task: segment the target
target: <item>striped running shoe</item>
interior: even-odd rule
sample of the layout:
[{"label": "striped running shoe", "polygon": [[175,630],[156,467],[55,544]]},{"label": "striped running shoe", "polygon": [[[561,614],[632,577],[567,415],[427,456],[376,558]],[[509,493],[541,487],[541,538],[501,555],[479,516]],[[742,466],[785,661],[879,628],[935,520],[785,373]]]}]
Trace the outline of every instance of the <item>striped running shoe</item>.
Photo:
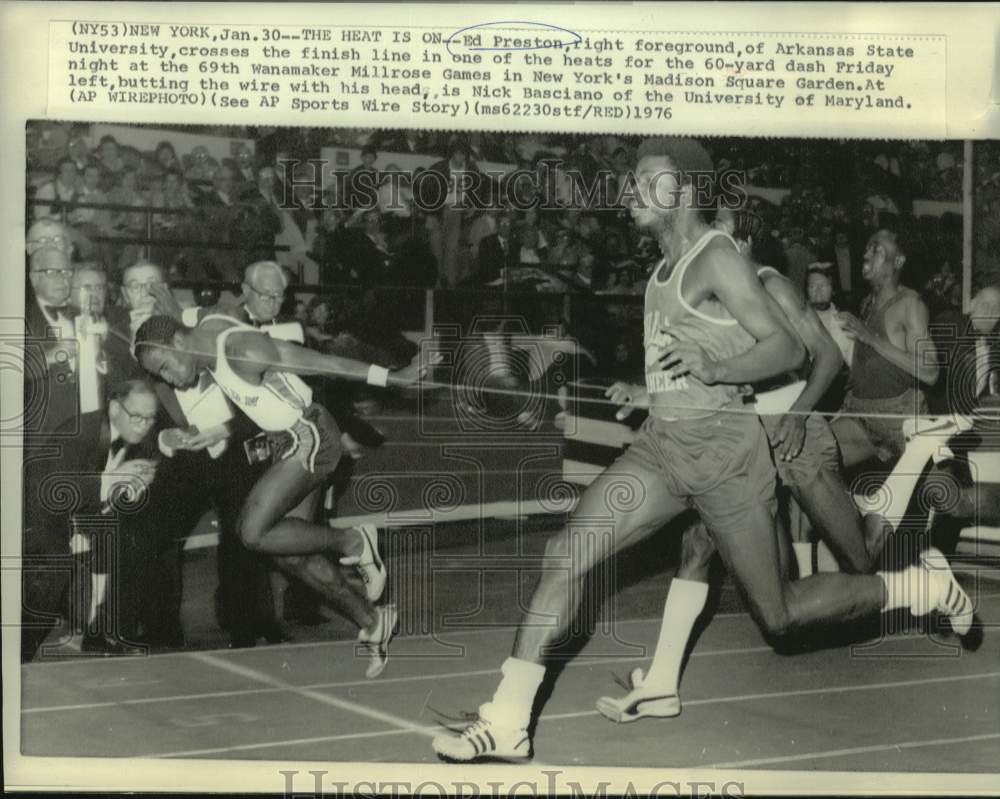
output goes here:
[{"label": "striped running shoe", "polygon": [[385,670],[388,660],[388,646],[398,627],[398,612],[394,603],[375,607],[376,619],[370,628],[360,630],[357,639],[363,650],[367,652],[369,663],[365,673],[366,678],[373,679],[377,677]]},{"label": "striped running shoe", "polygon": [[526,729],[513,727],[503,727],[481,716],[461,730],[449,728],[449,732],[438,735],[432,741],[432,747],[439,757],[450,761],[465,762],[490,760],[511,761],[523,761],[532,758],[531,739]]},{"label": "striped running shoe", "polygon": [[969,634],[975,620],[974,605],[967,593],[962,589],[954,575],[945,556],[938,549],[931,547],[921,555],[920,562],[927,575],[927,590],[918,592],[919,594],[910,607],[914,615],[925,615],[934,611],[948,618],[953,631],[958,635],[963,637]]},{"label": "striped running shoe", "polygon": [[678,716],[681,711],[681,702],[676,692],[666,693],[651,687],[647,689],[644,685],[644,671],[637,667],[630,674],[630,686],[616,677],[616,681],[629,691],[624,697],[600,697],[596,703],[597,710],[606,718],[617,723],[627,723],[636,721],[644,717],[668,718]]},{"label": "striped running shoe", "polygon": [[381,597],[384,591],[387,578],[386,569],[378,550],[378,531],[374,525],[360,525],[356,529],[361,536],[363,545],[361,556],[347,556],[340,559],[341,565],[352,565],[356,567],[365,585],[366,596],[370,602],[375,602]]}]

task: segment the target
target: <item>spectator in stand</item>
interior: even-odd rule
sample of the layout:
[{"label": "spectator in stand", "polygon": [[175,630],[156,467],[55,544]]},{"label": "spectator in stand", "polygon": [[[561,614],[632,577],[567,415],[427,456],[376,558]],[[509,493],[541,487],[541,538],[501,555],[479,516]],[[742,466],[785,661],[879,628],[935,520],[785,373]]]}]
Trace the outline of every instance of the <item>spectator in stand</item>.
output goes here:
[{"label": "spectator in stand", "polygon": [[276,237],[282,232],[282,214],[274,194],[277,181],[277,177],[273,167],[262,167],[257,173],[255,183],[247,184],[238,183],[239,206],[235,213],[233,228],[234,240],[252,247],[249,253],[241,254],[242,259],[251,262],[266,260],[274,260]]},{"label": "spectator in stand", "polygon": [[[110,213],[106,209],[94,208],[74,208],[69,215],[69,223],[89,237],[108,235],[111,223]],[[100,189],[100,169],[96,162],[89,162],[82,171],[82,179],[76,199],[78,203],[91,204],[108,204],[108,196]]]},{"label": "spectator in stand", "polygon": [[427,211],[426,222],[429,246],[438,264],[438,285],[442,288],[450,288],[465,283],[468,277],[464,272],[461,250],[466,219],[474,212],[472,199],[481,191],[482,175],[472,163],[470,145],[461,137],[451,140],[447,158],[432,165],[414,185],[414,193]]},{"label": "spectator in stand", "polygon": [[347,223],[347,234],[344,239],[346,248],[342,258],[349,267],[352,281],[365,285],[386,284],[393,262],[388,240],[382,228],[382,219],[377,208],[366,211],[356,211],[353,219]]},{"label": "spectator in stand", "polygon": [[378,156],[376,149],[372,145],[367,145],[361,149],[361,163],[349,172],[347,180],[347,197],[352,210],[356,210],[362,207],[362,203],[367,203],[377,191],[380,184],[380,178],[378,170],[374,166]]},{"label": "spectator in stand", "polygon": [[243,143],[239,143],[236,148],[235,154],[231,166],[233,166],[237,185],[241,192],[246,186],[251,188],[255,185],[258,175],[258,171],[256,167],[253,153],[249,147]]},{"label": "spectator in stand", "polygon": [[126,165],[125,159],[122,157],[118,143],[114,136],[106,135],[101,138],[98,148],[97,156],[101,171],[101,190],[110,193],[120,182],[120,176]]},{"label": "spectator in stand", "polygon": [[73,160],[78,172],[82,173],[86,165],[94,161],[92,154],[85,138],[79,135],[75,135],[70,140],[67,146],[67,154],[69,158]]},{"label": "spectator in stand", "polygon": [[300,283],[315,285],[320,282],[320,266],[308,255],[313,251],[319,228],[318,190],[315,185],[305,180],[306,175],[299,175],[292,188],[292,207],[281,212],[283,226],[276,242],[289,248],[277,254],[276,260],[298,279]]},{"label": "spectator in stand", "polygon": [[[24,606],[28,619],[33,612],[66,613],[66,591],[70,584],[64,563],[69,562],[71,539],[93,539],[73,550],[79,555],[84,546],[91,550],[88,564],[78,564],[73,573],[83,584],[73,586],[74,601],[70,604],[71,632],[82,632],[81,651],[105,654],[126,654],[139,640],[140,604],[149,588],[141,555],[143,510],[139,499],[154,481],[157,456],[151,434],[158,410],[157,398],[146,381],[132,381],[116,387],[107,409],[94,411],[64,422],[53,434],[50,446],[61,453],[58,459],[49,459],[32,471],[32,484],[41,486],[51,480],[72,498],[72,502],[49,506],[41,502],[41,512],[33,515],[25,531]],[[49,630],[34,619],[23,627],[22,660],[31,660]],[[113,535],[88,535],[75,525],[76,520],[105,515],[113,519]],[[114,601],[106,608],[114,613],[101,612],[103,596],[91,596],[92,571],[114,587]],[[44,559],[36,570],[28,566],[35,557]],[[88,615],[93,617],[97,633],[91,633]],[[131,505],[132,511],[119,512]]]},{"label": "spectator in stand", "polygon": [[[78,412],[77,365],[73,315],[68,307],[73,270],[69,260],[68,238],[63,234],[64,247],[46,246],[33,250],[29,258],[28,276],[31,289],[27,292],[24,317],[25,325],[25,398],[24,431],[27,436],[33,433],[47,434]],[[46,225],[54,226],[58,223],[45,220]],[[36,232],[39,222],[31,229]]]},{"label": "spectator in stand", "polygon": [[332,341],[333,337],[327,332],[327,328],[331,311],[329,298],[322,295],[314,295],[305,308],[307,317],[304,327],[306,345],[321,350],[325,344]]},{"label": "spectator in stand", "polygon": [[953,293],[956,286],[961,289],[960,283],[952,268],[950,259],[944,259],[936,273],[924,285],[924,296],[930,311],[932,318],[939,314],[957,307],[953,303]]},{"label": "spectator in stand", "polygon": [[152,247],[151,256],[154,261],[165,265],[170,274],[185,275],[192,257],[191,251],[180,246],[173,246],[162,242],[181,241],[198,238],[196,218],[190,213],[195,207],[189,193],[182,174],[178,168],[170,168],[165,173],[162,180],[162,185],[158,191],[150,191],[150,205],[154,208],[171,210],[179,213],[162,213],[153,215],[153,236],[160,242]]},{"label": "spectator in stand", "polygon": [[35,200],[42,201],[55,201],[53,205],[37,204],[33,206],[33,215],[34,219],[49,218],[61,220],[63,210],[76,199],[79,191],[79,175],[75,162],[68,156],[58,161],[56,174],[55,178],[39,187],[35,194]]},{"label": "spectator in stand", "polygon": [[186,160],[185,178],[189,184],[196,204],[200,204],[201,195],[212,193],[215,187],[214,182],[219,165],[217,161],[211,157],[206,147],[199,145],[194,148]]},{"label": "spectator in stand", "polygon": [[500,281],[500,286],[506,270],[518,266],[520,249],[514,242],[512,230],[513,225],[512,218],[509,214],[504,214],[497,220],[497,232],[482,239],[479,244],[478,253],[477,278],[478,282],[487,284]]},{"label": "spectator in stand", "polygon": [[[234,229],[237,211],[234,173],[230,166],[220,166],[214,171],[213,190],[202,195],[200,205],[205,211],[202,232],[203,241],[225,245],[247,243],[236,239]],[[245,251],[221,247],[205,251],[202,266],[207,276],[211,279],[234,283],[239,281]]]},{"label": "spectator in stand", "polygon": [[322,212],[321,223],[309,255],[319,266],[320,284],[326,286],[339,285],[351,282],[350,270],[344,255],[348,251],[350,234],[344,230],[344,212],[336,208],[328,208]]},{"label": "spectator in stand", "polygon": [[785,274],[800,293],[805,291],[806,275],[809,265],[817,260],[815,253],[810,249],[805,240],[805,235],[803,229],[797,225],[788,230],[787,245],[784,251],[788,266],[788,270]]},{"label": "spectator in stand", "polygon": [[555,270],[567,270],[574,271],[579,263],[580,257],[579,245],[570,230],[561,229],[556,232],[556,244],[548,251],[547,260],[550,267]]},{"label": "spectator in stand", "polygon": [[839,310],[834,302],[836,294],[836,273],[831,263],[814,263],[808,269],[806,295],[810,304],[840,350],[844,361],[844,366],[837,380],[833,383],[820,403],[819,407],[824,410],[835,410],[840,407],[846,388],[850,367],[853,360],[854,340],[847,335],[838,319]]},{"label": "spectator in stand", "polygon": [[532,225],[523,225],[520,232],[520,245],[517,262],[521,265],[540,265],[544,263],[547,256],[547,249],[542,243],[538,228]]},{"label": "spectator in stand", "polygon": [[[113,249],[104,238],[113,235],[110,212],[104,208],[82,207],[74,206],[68,214],[69,234],[80,258],[86,260],[96,259],[106,266],[113,263]],[[97,163],[92,161],[85,166],[76,199],[77,204],[106,204],[110,202],[109,198],[100,188],[100,169]]]},{"label": "spectator in stand", "polygon": [[[136,169],[126,166],[119,172],[118,183],[108,195],[108,202],[113,205],[144,209],[148,204],[148,200],[138,188]],[[129,211],[126,207],[109,211],[110,221],[110,228],[116,238],[123,239],[136,239],[146,236],[146,215],[143,210]],[[112,259],[108,266],[116,277],[124,268],[137,260],[141,251],[141,245],[133,240],[111,244],[109,256]]]},{"label": "spectator in stand", "polygon": [[183,169],[175,149],[172,143],[168,141],[162,141],[157,144],[154,155],[154,159],[161,173],[166,173],[175,170],[179,172]]}]

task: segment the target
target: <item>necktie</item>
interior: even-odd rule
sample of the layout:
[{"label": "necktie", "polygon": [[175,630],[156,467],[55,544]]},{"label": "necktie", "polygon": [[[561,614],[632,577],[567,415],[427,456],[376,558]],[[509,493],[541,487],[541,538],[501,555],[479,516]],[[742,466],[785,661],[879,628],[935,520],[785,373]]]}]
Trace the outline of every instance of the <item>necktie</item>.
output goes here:
[{"label": "necktie", "polygon": [[109,453],[110,458],[114,459],[127,445],[127,443],[123,438],[118,438],[111,443]]}]

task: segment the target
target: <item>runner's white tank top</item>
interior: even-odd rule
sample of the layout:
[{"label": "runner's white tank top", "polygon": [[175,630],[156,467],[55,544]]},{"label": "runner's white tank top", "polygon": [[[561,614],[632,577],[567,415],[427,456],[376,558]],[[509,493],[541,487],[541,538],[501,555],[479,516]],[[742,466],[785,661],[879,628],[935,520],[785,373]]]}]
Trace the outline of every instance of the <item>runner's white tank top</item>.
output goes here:
[{"label": "runner's white tank top", "polygon": [[[796,372],[790,372],[765,382],[766,385],[755,387],[755,402],[758,412],[762,415],[773,415],[787,413],[806,387],[806,380],[800,379]],[[760,266],[756,272],[762,283],[766,283],[767,278],[772,275],[782,276],[780,271],[771,266]]]},{"label": "runner's white tank top", "polygon": [[264,431],[275,432],[292,429],[303,417],[303,411],[312,404],[312,391],[298,375],[275,370],[265,371],[261,383],[256,385],[248,382],[237,375],[229,365],[225,351],[227,339],[233,332],[255,331],[254,327],[227,317],[213,314],[204,318],[201,323],[214,319],[223,319],[232,323],[232,327],[220,332],[217,341],[217,356],[215,369],[209,371],[226,396]]}]

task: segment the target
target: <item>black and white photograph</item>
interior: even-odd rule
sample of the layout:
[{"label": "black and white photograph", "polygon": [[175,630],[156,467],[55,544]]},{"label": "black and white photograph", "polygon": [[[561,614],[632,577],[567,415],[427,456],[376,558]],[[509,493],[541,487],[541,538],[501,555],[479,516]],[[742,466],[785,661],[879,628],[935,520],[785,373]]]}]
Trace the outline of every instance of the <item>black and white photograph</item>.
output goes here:
[{"label": "black and white photograph", "polygon": [[980,93],[990,57],[985,11],[947,21],[937,5],[895,16],[876,4],[768,7],[665,3],[577,6],[287,4],[285,17],[263,3],[113,4],[15,2],[0,14],[0,43],[24,31],[4,86],[22,82],[2,126],[7,262],[0,320],[5,788],[233,791],[315,796],[976,794],[996,793],[1000,755],[1000,104]]},{"label": "black and white photograph", "polygon": [[[996,765],[999,500],[1000,316],[1000,149],[990,143],[553,135],[410,130],[166,126],[32,122],[27,127],[26,330],[22,748],[32,755],[471,763],[541,759],[552,765],[991,772]],[[892,746],[903,726],[910,745]]]}]

